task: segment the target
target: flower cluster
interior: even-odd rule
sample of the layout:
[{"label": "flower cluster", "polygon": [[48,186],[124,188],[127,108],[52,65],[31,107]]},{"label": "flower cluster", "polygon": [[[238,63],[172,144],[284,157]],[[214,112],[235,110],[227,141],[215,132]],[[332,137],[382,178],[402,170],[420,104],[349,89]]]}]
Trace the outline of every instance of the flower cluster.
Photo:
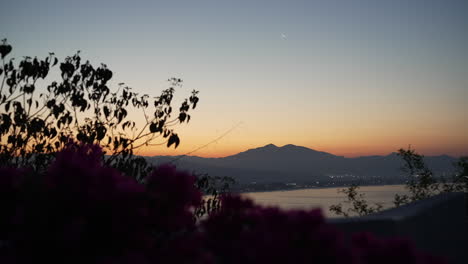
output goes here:
[{"label": "flower cluster", "polygon": [[350,253],[344,245],[341,235],[331,226],[326,224],[320,210],[305,211],[295,210],[284,212],[276,208],[266,208],[255,205],[251,201],[237,197],[224,197],[223,202],[223,209],[219,212],[214,214],[202,224],[207,236],[207,245],[217,256],[221,256],[220,263],[257,263],[261,262],[272,263],[344,263],[351,259]]},{"label": "flower cluster", "polygon": [[231,197],[224,197],[222,210],[210,216],[202,225],[205,235],[206,248],[218,259],[217,263],[319,263],[443,263],[443,260],[429,256],[415,249],[414,245],[410,241],[403,239],[379,239],[369,233],[359,233],[354,235],[351,242],[347,243],[341,233],[331,225],[326,223],[321,211],[317,209],[308,211],[300,210],[283,211],[274,207],[264,207],[256,205],[250,200],[236,196]]},{"label": "flower cluster", "polygon": [[285,211],[272,207],[263,207],[239,196],[226,196],[222,198],[222,208],[196,223],[193,210],[201,203],[201,194],[195,187],[195,177],[188,173],[177,171],[173,166],[165,165],[156,168],[144,182],[140,183],[111,168],[104,167],[101,162],[103,154],[98,146],[70,143],[56,158],[44,175],[37,175],[23,169],[0,169],[0,263],[31,263],[35,262],[62,263],[272,263],[444,263],[438,259],[429,257],[419,252],[406,240],[380,240],[369,234],[359,234],[349,243],[345,242],[341,233],[325,222],[320,210],[303,211],[299,210]]}]

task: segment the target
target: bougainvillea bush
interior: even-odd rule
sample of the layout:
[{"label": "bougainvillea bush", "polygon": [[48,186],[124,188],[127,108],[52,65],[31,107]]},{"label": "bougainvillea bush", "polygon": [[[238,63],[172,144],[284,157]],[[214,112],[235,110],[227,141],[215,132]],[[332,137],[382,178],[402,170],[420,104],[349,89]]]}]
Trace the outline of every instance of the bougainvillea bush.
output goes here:
[{"label": "bougainvillea bush", "polygon": [[0,168],[0,263],[252,263],[443,263],[443,261],[420,252],[408,241],[400,239],[382,240],[367,234],[357,234],[350,243],[345,243],[342,234],[325,222],[320,210],[303,211],[299,210],[285,211],[272,207],[263,207],[239,196],[226,196],[222,198],[222,207],[204,219],[197,221],[193,213],[201,201],[202,195],[194,185],[196,180],[193,175],[178,171],[173,166],[165,165],[155,169],[142,184],[133,178],[125,176],[115,169],[106,167],[100,163],[102,154],[99,146],[70,143],[56,158],[45,174],[39,175],[25,169]]}]

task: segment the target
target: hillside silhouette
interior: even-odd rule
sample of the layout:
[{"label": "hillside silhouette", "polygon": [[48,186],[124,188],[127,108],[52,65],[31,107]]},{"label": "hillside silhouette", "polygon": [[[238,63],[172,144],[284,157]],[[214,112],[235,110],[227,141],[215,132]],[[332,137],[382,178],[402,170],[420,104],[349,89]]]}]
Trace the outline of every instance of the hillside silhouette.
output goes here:
[{"label": "hillside silhouette", "polygon": [[[216,176],[226,176],[233,177],[238,183],[263,182],[311,182],[329,180],[333,177],[352,177],[364,179],[374,177],[390,180],[404,177],[404,173],[400,169],[403,164],[395,152],[385,156],[365,156],[353,158],[349,158],[290,144],[280,147],[273,144],[269,144],[262,147],[247,150],[234,155],[221,158],[205,158],[194,156],[164,156],[144,157],[150,162],[155,165],[169,162],[173,162],[178,168]],[[453,164],[457,159],[446,155],[425,157],[426,162],[436,175],[444,175],[453,171]]]}]

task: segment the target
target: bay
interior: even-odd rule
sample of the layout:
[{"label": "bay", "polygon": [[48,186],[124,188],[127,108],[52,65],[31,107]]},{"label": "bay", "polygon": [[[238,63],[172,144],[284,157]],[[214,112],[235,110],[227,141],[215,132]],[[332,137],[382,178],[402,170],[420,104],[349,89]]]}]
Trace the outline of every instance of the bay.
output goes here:
[{"label": "bay", "polygon": [[[283,209],[306,209],[321,208],[326,217],[339,217],[329,210],[330,205],[341,203],[345,209],[351,205],[347,201],[345,194],[337,192],[346,187],[340,187],[338,188],[316,188],[279,191],[261,192],[243,193],[242,195],[250,198],[260,205],[269,206],[277,206]],[[383,185],[381,186],[361,186],[358,190],[358,192],[364,194],[365,198],[370,204],[377,203],[381,203],[385,209],[393,207],[393,201],[395,194],[403,194],[408,193],[404,185]]]}]

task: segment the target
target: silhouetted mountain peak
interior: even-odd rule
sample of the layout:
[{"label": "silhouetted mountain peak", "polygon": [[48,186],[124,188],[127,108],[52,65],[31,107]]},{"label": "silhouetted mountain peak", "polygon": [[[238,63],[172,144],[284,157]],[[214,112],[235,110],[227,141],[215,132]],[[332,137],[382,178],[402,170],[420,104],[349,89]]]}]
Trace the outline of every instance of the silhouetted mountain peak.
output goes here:
[{"label": "silhouetted mountain peak", "polygon": [[[324,180],[329,180],[329,175],[350,175],[362,177],[374,177],[393,178],[402,176],[401,170],[402,160],[395,152],[385,156],[367,156],[352,158],[347,158],[316,150],[305,147],[289,144],[279,147],[273,144],[268,144],[261,147],[250,149],[234,155],[222,158],[206,158],[187,156],[178,160],[177,165],[181,168],[217,176],[230,176],[241,182],[302,182],[315,181],[319,179]],[[452,164],[456,159],[443,155],[436,157],[427,157],[426,161],[437,175],[453,170]],[[171,161],[177,157],[163,157],[150,158],[154,164],[160,164]]]},{"label": "silhouetted mountain peak", "polygon": [[279,147],[273,144],[269,144],[262,147],[250,149],[246,151],[237,154],[229,157],[236,159],[262,160],[272,162],[276,162],[280,159],[282,162],[291,161],[298,161],[310,159],[323,158],[336,158],[339,156],[335,156],[329,153],[318,151],[305,147],[289,144]]},{"label": "silhouetted mountain peak", "polygon": [[261,147],[249,149],[243,152],[233,155],[233,156],[237,156],[250,155],[257,153],[266,153],[275,152],[280,148],[273,144],[268,144],[262,147]]},{"label": "silhouetted mountain peak", "polygon": [[280,148],[282,149],[289,150],[297,150],[302,151],[307,150],[305,151],[310,151],[319,152],[317,151],[306,147],[300,146],[299,146],[291,144],[287,144]]}]

